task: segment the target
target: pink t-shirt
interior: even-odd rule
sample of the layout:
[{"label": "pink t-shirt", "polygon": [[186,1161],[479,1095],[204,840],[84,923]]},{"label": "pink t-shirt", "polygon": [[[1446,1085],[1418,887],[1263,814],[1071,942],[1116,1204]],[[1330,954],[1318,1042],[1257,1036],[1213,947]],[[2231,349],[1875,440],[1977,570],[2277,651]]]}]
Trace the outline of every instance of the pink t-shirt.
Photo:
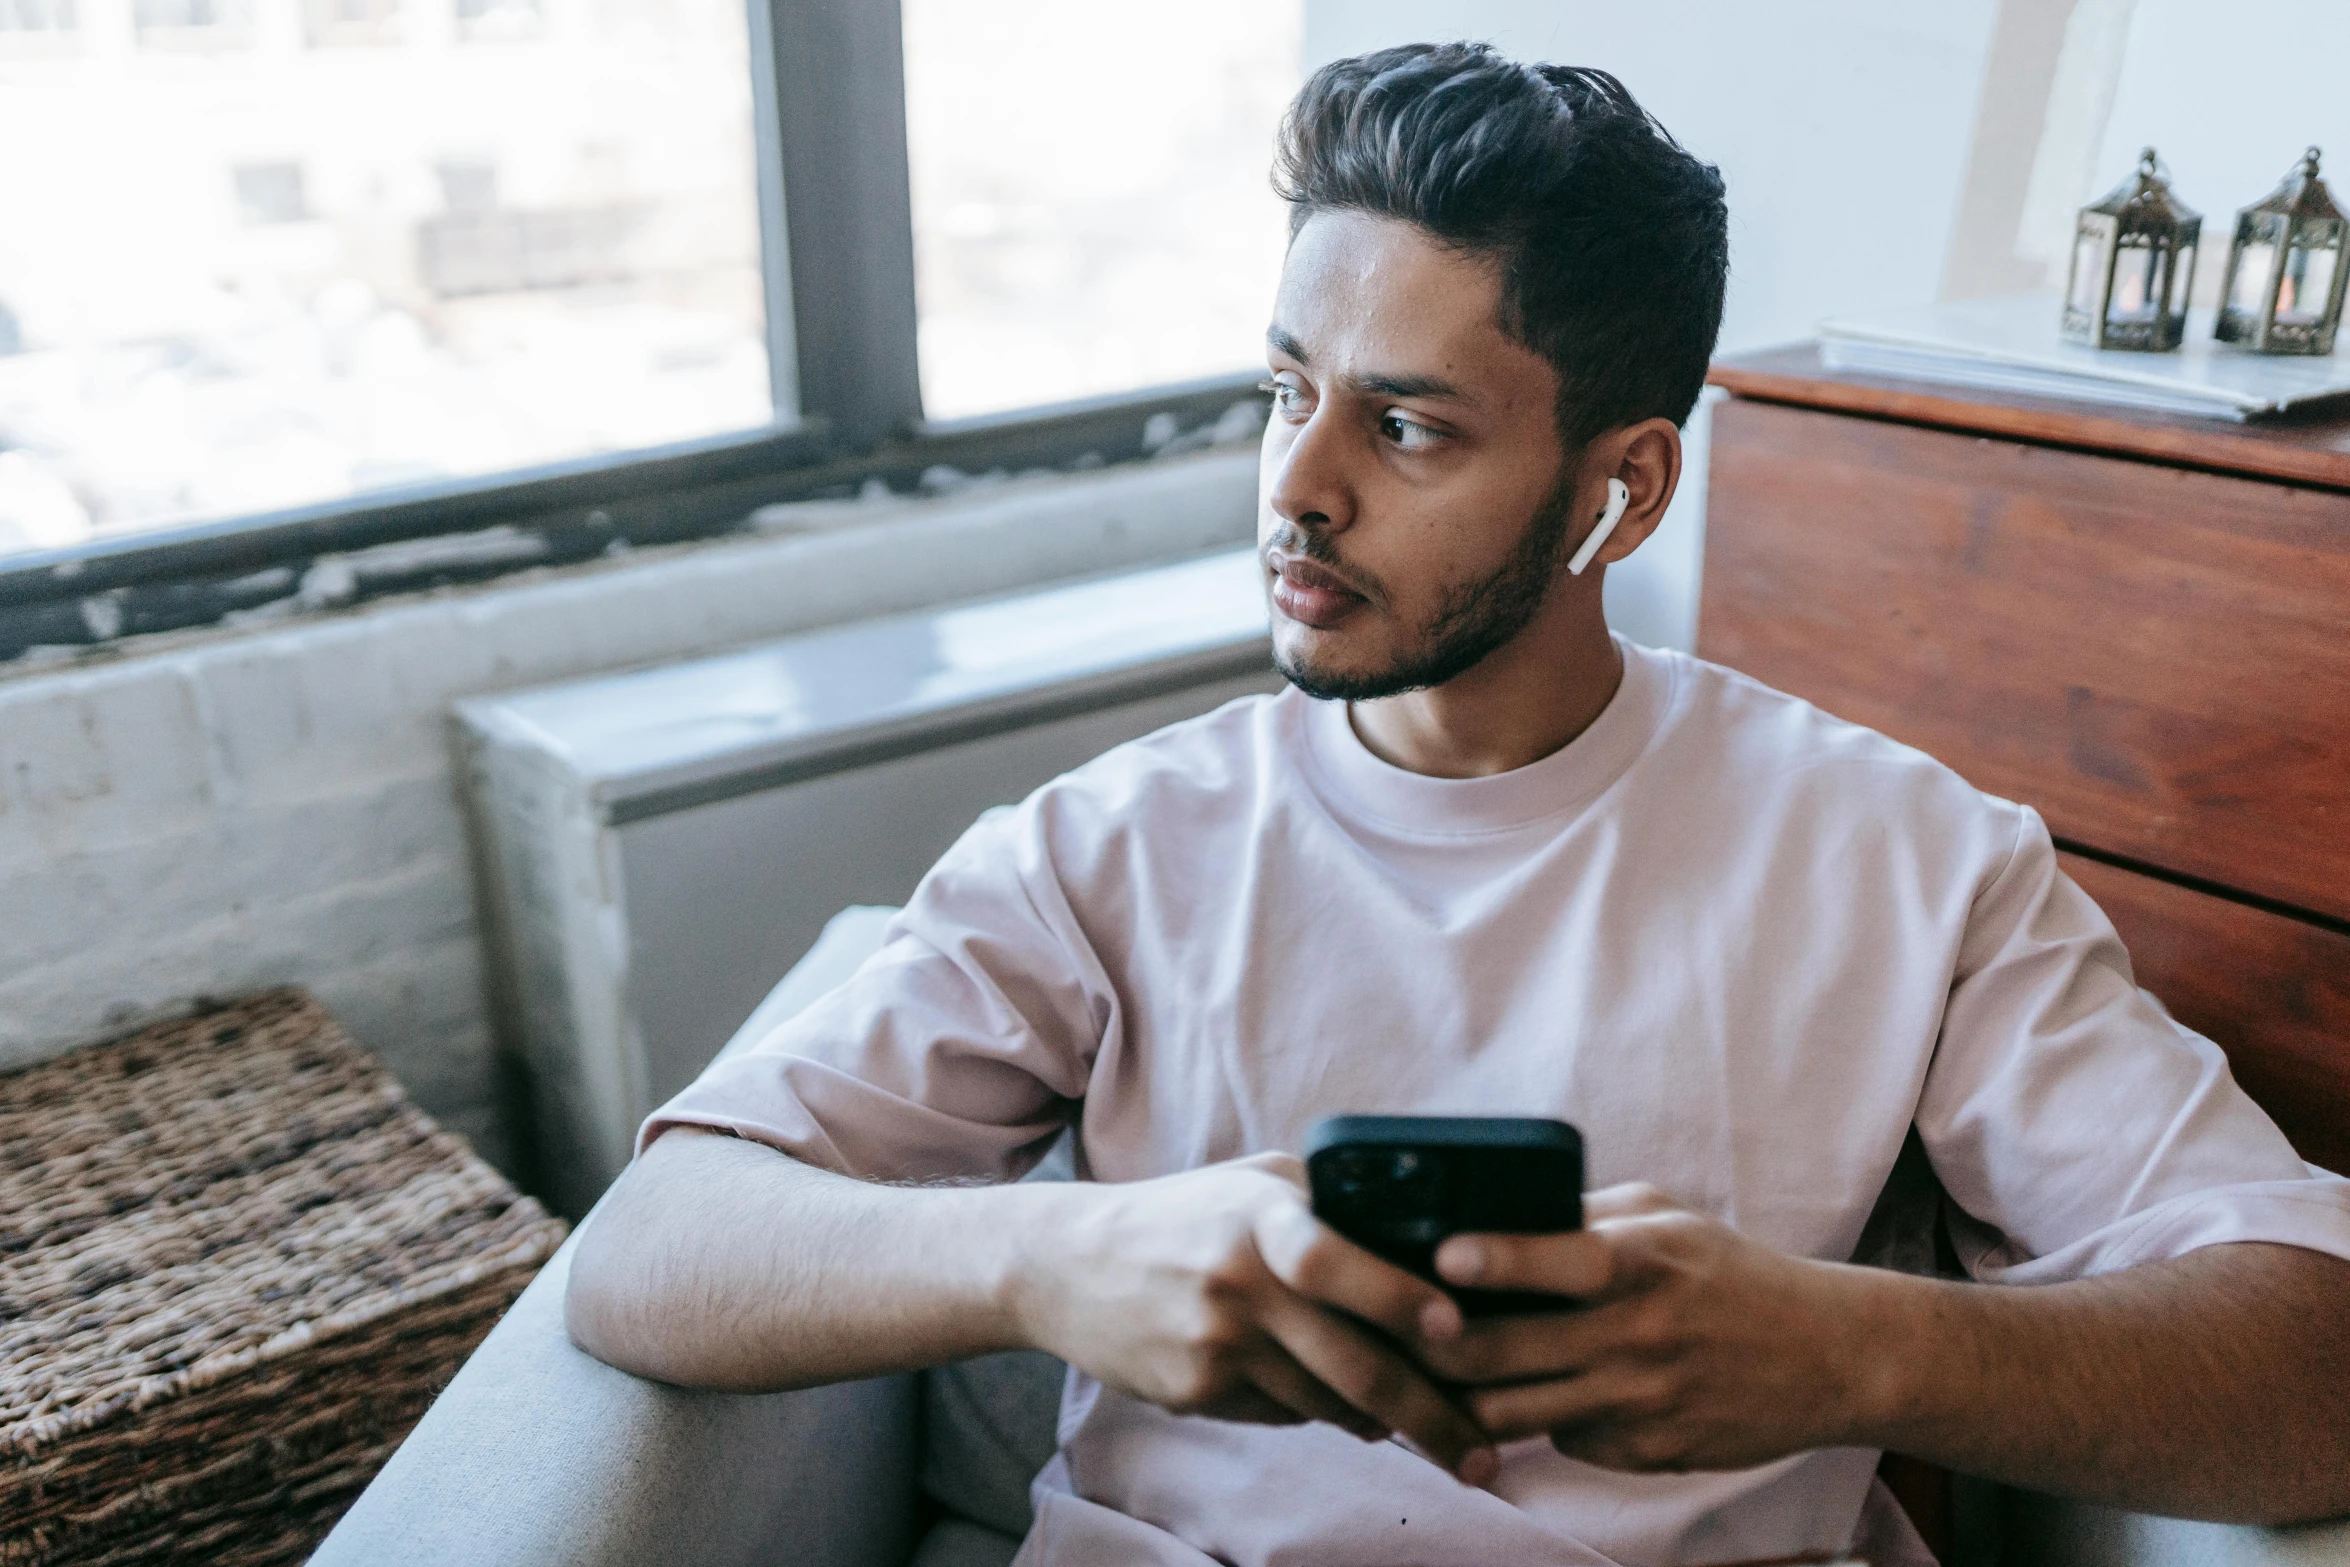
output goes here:
[{"label": "pink t-shirt", "polygon": [[[1705,662],[1622,643],[1626,678],[1600,719],[1560,752],[1504,776],[1444,781],[1392,768],[1358,743],[1344,706],[1285,694],[1244,700],[1117,749],[975,825],[931,873],[860,972],[749,1052],[718,1064],[647,1123],[725,1126],[832,1170],[866,1178],[1017,1177],[1073,1122],[1080,1177],[1124,1182],[1301,1144],[1316,1118],[1343,1111],[1556,1116],[1583,1129],[1593,1186],[1643,1179],[1785,1253],[1851,1259],[1913,1127],[1951,1203],[1959,1255],[1979,1279],[2019,1282],[2075,1278],[2230,1240],[2284,1241],[2350,1257],[2350,1183],[2308,1167],[2232,1081],[2221,1054],[2139,991],[2109,922],[2061,872],[2036,814],[1980,793],[1930,758]],[[1490,1491],[1466,1488],[1400,1445],[1367,1446],[1331,1427],[1268,1428],[1171,1415],[1073,1373],[1022,1564],[1699,1564],[1843,1548],[1860,1532],[1915,1557],[1872,1489],[1875,1452],[1827,1449],[1744,1471],[1635,1477],[1561,1458],[1541,1439],[1509,1445]]]}]

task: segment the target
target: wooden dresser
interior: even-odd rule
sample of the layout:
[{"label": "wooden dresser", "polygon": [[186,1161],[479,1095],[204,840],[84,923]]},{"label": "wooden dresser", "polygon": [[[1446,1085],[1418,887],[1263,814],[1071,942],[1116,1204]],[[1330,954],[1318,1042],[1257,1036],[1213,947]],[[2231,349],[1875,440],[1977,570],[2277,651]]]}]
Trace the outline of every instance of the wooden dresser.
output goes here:
[{"label": "wooden dresser", "polygon": [[1699,653],[1938,756],[1984,790],[2037,807],[2062,850],[2066,869],[2115,920],[2144,984],[2181,1020],[2224,1047],[2237,1077],[2314,1163],[2350,1172],[2350,419],[2262,427],[1975,393],[1826,371],[1809,345],[1721,361],[1710,379],[1732,395],[1714,410]]}]

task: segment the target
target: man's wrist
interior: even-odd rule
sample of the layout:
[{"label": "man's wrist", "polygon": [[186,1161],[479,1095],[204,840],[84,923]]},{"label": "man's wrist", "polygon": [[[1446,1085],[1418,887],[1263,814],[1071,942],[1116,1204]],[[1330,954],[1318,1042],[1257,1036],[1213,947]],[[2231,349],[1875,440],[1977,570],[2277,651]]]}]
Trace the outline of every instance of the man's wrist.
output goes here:
[{"label": "man's wrist", "polygon": [[1848,1301],[1841,1315],[1845,1328],[1841,1353],[1847,1371],[1840,1381],[1841,1444],[1906,1450],[1938,1384],[1951,1374],[1956,1324],[1950,1321],[1950,1284],[1877,1268],[1848,1265],[1836,1268],[1840,1290]]},{"label": "man's wrist", "polygon": [[1052,1350],[1061,1288],[1073,1272],[1072,1238],[1083,1221],[1087,1183],[1030,1183],[993,1190],[986,1195],[1004,1199],[985,1215],[973,1217],[994,1233],[986,1291],[1001,1334],[1018,1348]]}]

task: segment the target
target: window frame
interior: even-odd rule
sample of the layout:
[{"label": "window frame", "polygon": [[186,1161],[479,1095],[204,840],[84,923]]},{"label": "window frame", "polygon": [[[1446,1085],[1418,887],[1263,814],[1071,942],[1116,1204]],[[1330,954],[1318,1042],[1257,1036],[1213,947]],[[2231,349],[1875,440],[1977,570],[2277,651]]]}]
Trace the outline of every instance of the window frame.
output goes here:
[{"label": "window frame", "polygon": [[770,425],[679,444],[365,494],[282,511],[212,519],[0,559],[0,678],[28,648],[104,644],[126,636],[204,626],[311,590],[321,558],[387,557],[348,564],[316,599],[337,605],[739,531],[758,506],[854,492],[876,480],[902,492],[944,469],[972,473],[1132,461],[1164,448],[1167,432],[1211,424],[1237,401],[1259,399],[1260,370],[949,422],[926,420],[921,407],[901,17],[899,0],[747,0],[762,274],[773,406],[782,411]]}]

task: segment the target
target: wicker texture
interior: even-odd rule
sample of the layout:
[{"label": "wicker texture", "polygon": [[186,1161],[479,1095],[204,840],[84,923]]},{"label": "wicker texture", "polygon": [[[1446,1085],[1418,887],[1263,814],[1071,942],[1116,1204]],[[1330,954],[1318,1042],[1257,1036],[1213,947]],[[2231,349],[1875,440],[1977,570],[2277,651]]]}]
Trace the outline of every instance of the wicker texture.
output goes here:
[{"label": "wicker texture", "polygon": [[386,1073],[304,994],[286,989],[0,1078],[0,1565],[182,1561],[254,1565],[302,1561],[561,1239],[563,1227],[412,1106]]}]

